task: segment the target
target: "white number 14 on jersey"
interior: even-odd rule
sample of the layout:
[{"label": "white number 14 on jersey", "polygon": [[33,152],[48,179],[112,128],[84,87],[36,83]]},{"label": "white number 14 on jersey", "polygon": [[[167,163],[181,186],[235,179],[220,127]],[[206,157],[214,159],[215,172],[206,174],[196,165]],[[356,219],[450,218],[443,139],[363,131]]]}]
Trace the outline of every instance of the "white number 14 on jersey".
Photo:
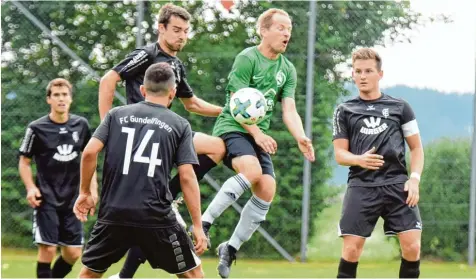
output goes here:
[{"label": "white number 14 on jersey", "polygon": [[[152,149],[149,157],[143,156],[143,153],[148,144],[148,143],[154,132],[154,130],[148,130],[143,138],[140,143],[138,149],[135,154],[133,158],[133,162],[149,164],[147,175],[153,178],[156,166],[161,166],[162,160],[157,158],[158,157],[159,143],[152,143]],[[127,127],[122,127],[122,132],[127,134],[126,148],[123,169],[123,174],[126,175],[128,174],[131,161],[133,142],[134,144],[135,133],[136,129]]]}]

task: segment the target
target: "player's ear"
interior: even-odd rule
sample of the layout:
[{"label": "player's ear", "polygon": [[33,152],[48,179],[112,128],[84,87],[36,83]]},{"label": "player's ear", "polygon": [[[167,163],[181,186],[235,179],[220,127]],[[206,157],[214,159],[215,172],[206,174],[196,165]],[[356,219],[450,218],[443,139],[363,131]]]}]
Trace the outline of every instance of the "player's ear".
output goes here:
[{"label": "player's ear", "polygon": [[143,97],[145,98],[147,94],[145,93],[147,93],[145,88],[144,85],[141,85],[140,87],[140,91]]},{"label": "player's ear", "polygon": [[46,100],[47,104],[51,105],[51,100],[50,96],[46,96]]},{"label": "player's ear", "polygon": [[379,80],[383,78],[384,73],[383,70],[380,70],[379,73]]},{"label": "player's ear", "polygon": [[165,33],[166,29],[165,25],[160,23],[159,25],[158,23],[158,28],[159,34]]}]

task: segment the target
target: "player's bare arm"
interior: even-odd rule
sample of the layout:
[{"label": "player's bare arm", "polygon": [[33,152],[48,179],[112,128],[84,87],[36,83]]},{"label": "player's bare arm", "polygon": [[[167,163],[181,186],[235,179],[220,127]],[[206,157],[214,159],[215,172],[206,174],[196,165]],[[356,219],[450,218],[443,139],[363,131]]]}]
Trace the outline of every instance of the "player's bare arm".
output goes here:
[{"label": "player's bare arm", "polygon": [[180,98],[180,99],[184,106],[187,111],[204,116],[215,117],[216,117],[221,113],[223,108],[219,106],[209,103],[202,99],[197,97],[195,95],[190,98]]},{"label": "player's bare arm", "polygon": [[295,100],[292,98],[287,97],[282,99],[282,103],[283,121],[291,134],[297,142],[300,150],[308,161],[314,162],[315,160],[314,148],[313,147],[312,142],[305,134],[301,118],[296,109]]},{"label": "player's bare arm", "polygon": [[[87,221],[87,216],[88,212],[93,217],[97,200],[97,195],[95,200],[92,192],[97,191],[97,186],[91,186],[93,178],[95,174],[97,163],[97,159],[99,152],[103,149],[104,145],[99,139],[93,137],[88,143],[83,151],[81,160],[80,179],[80,192],[78,197],[75,203],[73,210],[77,218],[83,222]],[[93,188],[96,187],[96,190]]]},{"label": "player's bare arm", "polygon": [[405,138],[410,150],[410,164],[411,174],[408,181],[405,184],[405,189],[408,193],[408,197],[406,202],[410,207],[416,206],[419,200],[419,187],[420,177],[422,173],[424,165],[424,154],[423,147],[421,141],[420,134],[418,133],[413,135],[412,135]]},{"label": "player's bare arm", "polygon": [[335,159],[338,164],[344,166],[359,166],[366,169],[373,170],[378,170],[384,164],[383,155],[375,154],[376,148],[374,147],[368,151],[363,154],[359,155],[354,154],[349,151],[349,140],[341,138],[342,139],[335,139],[333,143],[334,147]]},{"label": "player's bare arm", "polygon": [[99,112],[101,121],[103,120],[107,113],[112,107],[113,99],[117,83],[122,80],[120,76],[115,70],[110,70],[101,78],[99,86],[99,96],[98,100]]},{"label": "player's bare arm", "polygon": [[187,206],[189,212],[191,216],[194,229],[195,248],[198,255],[203,254],[207,248],[207,239],[204,232],[202,226],[201,217],[201,209],[200,192],[198,182],[195,173],[191,164],[183,164],[178,167],[178,171],[180,179],[183,196]]},{"label": "player's bare arm", "polygon": [[33,177],[33,173],[31,167],[31,158],[29,158],[24,156],[20,156],[19,165],[19,173],[22,180],[25,186],[27,193],[26,199],[31,207],[34,208],[38,207],[41,203],[40,197],[42,196],[40,191],[34,182]]}]

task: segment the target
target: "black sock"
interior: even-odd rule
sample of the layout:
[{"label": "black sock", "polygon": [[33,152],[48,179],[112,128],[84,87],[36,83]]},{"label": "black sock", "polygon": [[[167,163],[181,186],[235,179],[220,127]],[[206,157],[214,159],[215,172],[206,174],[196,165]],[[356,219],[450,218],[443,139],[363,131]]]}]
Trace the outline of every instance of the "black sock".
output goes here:
[{"label": "black sock", "polygon": [[129,251],[126,258],[124,265],[119,274],[120,279],[121,278],[133,278],[137,270],[141,264],[145,263],[146,259],[146,258],[142,251],[140,247],[134,246]]},{"label": "black sock", "polygon": [[403,258],[402,257],[400,267],[399,278],[419,278],[420,272],[420,260],[414,261],[408,261]]},{"label": "black sock", "polygon": [[53,266],[52,273],[52,277],[55,278],[64,278],[72,269],[72,265],[71,265],[65,261],[61,255],[60,255],[55,262]]},{"label": "black sock", "polygon": [[[213,168],[216,166],[216,163],[208,156],[204,154],[199,154],[198,157],[199,165],[193,165],[194,170],[198,181],[200,181],[205,175],[207,173]],[[171,192],[173,199],[175,200],[177,196],[181,191],[180,179],[178,174],[177,173],[172,179],[169,184],[169,188]]]},{"label": "black sock", "polygon": [[208,222],[204,221],[202,221],[202,226],[205,231],[209,231],[210,228],[212,224]]},{"label": "black sock", "polygon": [[37,278],[52,278],[51,265],[51,263],[47,263],[37,262]]},{"label": "black sock", "polygon": [[356,278],[357,268],[358,262],[349,262],[341,258],[340,261],[338,269],[338,273],[337,278]]}]

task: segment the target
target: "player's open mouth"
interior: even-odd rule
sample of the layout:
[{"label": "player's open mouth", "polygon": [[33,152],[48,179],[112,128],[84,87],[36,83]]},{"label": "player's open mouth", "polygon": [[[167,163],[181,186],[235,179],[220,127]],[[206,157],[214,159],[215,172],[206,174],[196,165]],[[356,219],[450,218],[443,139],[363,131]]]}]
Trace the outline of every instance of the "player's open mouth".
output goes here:
[{"label": "player's open mouth", "polygon": [[288,42],[288,40],[284,40],[283,43],[284,46],[286,46]]}]

